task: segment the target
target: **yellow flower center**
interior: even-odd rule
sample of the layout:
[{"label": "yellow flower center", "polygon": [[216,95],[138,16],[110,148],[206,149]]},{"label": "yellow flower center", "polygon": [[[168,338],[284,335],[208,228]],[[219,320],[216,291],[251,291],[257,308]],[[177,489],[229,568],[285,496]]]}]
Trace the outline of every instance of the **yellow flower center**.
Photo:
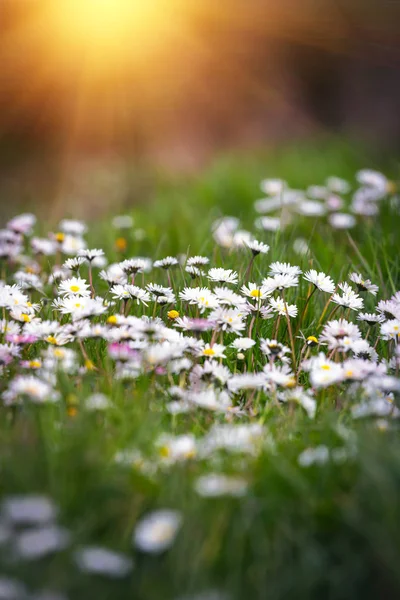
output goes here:
[{"label": "yellow flower center", "polygon": [[33,360],[29,362],[29,367],[32,368],[40,368],[41,366],[41,362],[38,360]]},{"label": "yellow flower center", "polygon": [[169,457],[171,453],[169,447],[167,446],[163,446],[159,449],[159,453],[162,458],[167,458]]},{"label": "yellow flower center", "polygon": [[28,314],[22,313],[22,317],[24,322],[29,322],[31,321],[31,317]]},{"label": "yellow flower center", "polygon": [[64,241],[65,237],[65,234],[61,232],[57,232],[55,235],[55,237],[56,241],[60,243]]},{"label": "yellow flower center", "polygon": [[346,374],[347,377],[352,377],[354,373],[352,370],[347,370],[345,374]]},{"label": "yellow flower center", "polygon": [[79,286],[75,285],[71,285],[73,286],[70,286],[70,290],[75,293],[80,291],[78,290],[80,289]]},{"label": "yellow flower center", "polygon": [[317,345],[318,343],[318,339],[314,336],[308,336],[307,338],[307,342],[312,345]]},{"label": "yellow flower center", "polygon": [[287,381],[286,386],[288,388],[292,388],[296,386],[296,380],[295,378],[291,378]]},{"label": "yellow flower center", "polygon": [[325,364],[326,365],[322,365],[321,368],[324,370],[328,371],[332,368],[329,365]]},{"label": "yellow flower center", "polygon": [[174,310],[170,310],[167,314],[168,318],[172,319],[173,320],[179,317],[180,315],[180,313],[178,311]]},{"label": "yellow flower center", "polygon": [[50,336],[47,337],[46,340],[48,343],[56,345],[57,343],[57,341],[55,337],[50,335]]},{"label": "yellow flower center", "polygon": [[257,289],[254,289],[250,291],[250,296],[256,298],[260,298],[261,296],[261,291]]},{"label": "yellow flower center", "polygon": [[57,358],[64,358],[65,354],[65,352],[61,349],[56,349],[54,352],[54,356]]},{"label": "yellow flower center", "polygon": [[112,315],[108,317],[107,322],[108,323],[112,325],[118,324],[117,323],[117,317],[114,315]]},{"label": "yellow flower center", "polygon": [[87,359],[85,362],[85,366],[87,370],[92,371],[95,369],[95,365],[94,364],[91,360]]},{"label": "yellow flower center", "polygon": [[207,348],[203,350],[203,354],[207,356],[211,356],[215,355],[215,351],[211,348]]},{"label": "yellow flower center", "polygon": [[127,248],[127,241],[125,238],[121,237],[120,237],[116,239],[115,244],[117,251],[121,252],[125,252]]}]

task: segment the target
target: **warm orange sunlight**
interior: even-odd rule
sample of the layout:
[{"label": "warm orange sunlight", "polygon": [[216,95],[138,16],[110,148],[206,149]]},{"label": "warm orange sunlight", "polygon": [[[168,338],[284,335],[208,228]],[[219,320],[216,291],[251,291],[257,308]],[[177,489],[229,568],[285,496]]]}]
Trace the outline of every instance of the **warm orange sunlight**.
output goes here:
[{"label": "warm orange sunlight", "polygon": [[173,27],[174,22],[172,6],[177,2],[162,0],[59,0],[52,5],[50,12],[50,19],[51,27],[54,37],[55,50],[68,56],[69,51],[74,55],[78,52],[82,54],[82,60],[90,60],[90,68],[96,71],[105,69],[111,66],[120,66],[136,53],[141,54],[157,44],[157,39],[160,33]]}]

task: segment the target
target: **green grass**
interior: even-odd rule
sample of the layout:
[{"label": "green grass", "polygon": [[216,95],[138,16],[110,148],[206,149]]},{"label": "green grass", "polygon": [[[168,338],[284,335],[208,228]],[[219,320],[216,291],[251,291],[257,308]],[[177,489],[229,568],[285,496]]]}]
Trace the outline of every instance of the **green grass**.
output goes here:
[{"label": "green grass", "polygon": [[[184,597],[214,600],[220,596],[200,595],[214,589],[233,599],[282,600],[295,599],[397,598],[400,593],[400,502],[400,443],[398,426],[391,420],[386,428],[378,428],[374,419],[352,421],[349,409],[355,400],[342,391],[326,390],[319,395],[317,417],[311,421],[300,408],[277,407],[266,395],[257,395],[255,420],[264,422],[268,443],[254,459],[226,453],[158,469],[156,475],[147,474],[139,467],[115,464],[115,453],[127,449],[139,449],[150,463],[157,464],[153,441],[164,431],[175,435],[191,432],[201,438],[213,422],[225,422],[224,416],[203,411],[172,417],[165,410],[166,377],[156,382],[152,374],[127,383],[115,380],[104,342],[90,341],[85,350],[101,371],[74,377],[58,373],[61,402],[54,405],[2,407],[0,413],[0,495],[39,493],[49,495],[60,508],[59,522],[72,532],[72,547],[49,558],[31,562],[14,560],[8,544],[0,546],[0,574],[24,582],[29,590],[52,589],[65,593],[70,599],[109,599],[166,600]],[[215,258],[212,265],[239,269],[243,277],[247,264],[240,254],[215,249],[210,230],[211,221],[223,215],[239,216],[245,229],[254,221],[253,201],[261,196],[258,185],[261,178],[271,176],[285,177],[293,188],[322,183],[329,174],[353,179],[355,169],[365,166],[386,166],[390,175],[398,179],[397,162],[375,157],[332,140],[311,146],[223,159],[200,176],[176,180],[156,174],[147,198],[130,210],[137,226],[146,230],[146,238],[139,242],[129,235],[127,256],[147,255],[155,259],[171,254],[204,254]],[[355,269],[380,286],[380,298],[388,298],[400,287],[399,238],[399,216],[385,202],[378,218],[366,219],[348,234],[328,228],[322,220],[301,218],[279,234],[259,234],[271,247],[269,255],[256,258],[251,281],[262,281],[270,262],[277,260],[325,271],[339,282]],[[185,520],[172,547],[159,557],[134,551],[131,536],[138,519],[152,509],[168,507],[181,511]],[[101,545],[131,555],[136,563],[131,574],[119,581],[78,572],[70,551],[83,545]],[[192,486],[199,475],[213,471],[243,475],[249,482],[249,492],[242,498],[200,498]],[[355,448],[346,461],[300,468],[297,457],[305,448],[322,444],[330,448]],[[90,223],[89,247],[102,247],[111,261],[121,259],[114,246],[116,234],[106,219]],[[327,298],[315,296],[300,326],[305,335],[319,335],[318,320]],[[83,400],[96,390],[108,394],[113,404],[105,413],[84,411]],[[312,252],[301,258],[293,252],[293,240],[305,237]],[[257,337],[272,337],[272,321],[256,322]],[[304,303],[308,288],[304,281],[297,294],[300,308]],[[178,289],[189,282],[179,270],[173,281]],[[380,341],[376,349],[384,356],[387,351],[387,343]],[[235,369],[235,356],[228,352],[227,366]],[[288,342],[284,319],[279,333]],[[295,346],[298,357],[303,341],[296,338]],[[255,364],[262,368],[262,357],[258,353]],[[41,316],[51,318],[49,307]],[[75,416],[71,416],[70,406],[77,407]],[[185,307],[179,302],[176,308],[184,313]],[[156,281],[166,283],[162,273]],[[107,293],[100,284],[96,292]],[[342,409],[335,410],[339,398]]]}]

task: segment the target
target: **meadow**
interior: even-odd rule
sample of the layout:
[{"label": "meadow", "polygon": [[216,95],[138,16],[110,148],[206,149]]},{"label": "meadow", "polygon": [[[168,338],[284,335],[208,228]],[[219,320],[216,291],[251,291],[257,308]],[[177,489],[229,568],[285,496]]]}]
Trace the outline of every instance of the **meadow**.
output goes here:
[{"label": "meadow", "polygon": [[180,600],[397,598],[400,593],[400,446],[399,433],[400,301],[399,226],[400,204],[397,162],[384,157],[371,166],[370,156],[339,142],[222,159],[201,176],[171,179],[155,175],[150,196],[99,219],[76,220],[67,205],[63,220],[53,224],[28,212],[11,218],[0,232],[1,381],[0,440],[0,599],[162,599]]}]

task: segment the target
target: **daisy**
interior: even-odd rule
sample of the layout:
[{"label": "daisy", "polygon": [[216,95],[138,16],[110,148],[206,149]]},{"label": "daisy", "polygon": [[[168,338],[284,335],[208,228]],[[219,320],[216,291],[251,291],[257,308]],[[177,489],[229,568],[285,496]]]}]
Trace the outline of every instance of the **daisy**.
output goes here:
[{"label": "daisy", "polygon": [[215,287],[214,290],[214,294],[218,301],[221,306],[244,307],[246,304],[246,300],[241,296],[232,291],[230,288],[224,287]]},{"label": "daisy", "polygon": [[189,257],[187,260],[187,266],[191,267],[195,267],[199,268],[199,267],[207,265],[209,263],[209,259],[208,257],[196,255],[197,256]]},{"label": "daisy", "polygon": [[369,292],[374,295],[376,295],[379,289],[377,285],[372,284],[369,279],[363,279],[362,274],[352,273],[350,276],[350,280],[356,283],[359,292]]},{"label": "daisy", "polygon": [[216,324],[212,321],[207,319],[190,319],[186,317],[179,317],[174,320],[174,325],[181,329],[188,331],[192,331],[200,333],[207,331],[214,328]]},{"label": "daisy", "polygon": [[57,250],[57,244],[52,240],[44,238],[33,237],[30,242],[32,250],[35,254],[40,254],[46,256],[50,256],[55,254]]},{"label": "daisy", "polygon": [[351,188],[350,183],[345,180],[341,178],[335,176],[327,177],[326,184],[327,188],[332,192],[339,194],[346,194],[350,192]]},{"label": "daisy", "polygon": [[151,263],[150,259],[136,258],[127,259],[120,263],[119,265],[123,272],[128,275],[134,275],[137,273],[146,271],[151,267]]},{"label": "daisy", "polygon": [[277,274],[277,275],[263,279],[262,286],[266,293],[271,293],[277,290],[282,290],[286,288],[295,287],[299,284],[298,276],[291,274]]},{"label": "daisy", "polygon": [[323,388],[339,382],[343,380],[344,376],[343,370],[341,365],[330,360],[322,353],[317,356],[302,363],[303,369],[310,372],[310,380],[313,387],[318,388]]},{"label": "daisy", "polygon": [[76,551],[74,555],[74,559],[78,567],[82,572],[97,575],[107,576],[113,578],[125,577],[131,570],[133,566],[133,562],[129,557],[102,547],[88,546]]},{"label": "daisy", "polygon": [[260,242],[256,240],[252,240],[250,241],[249,241],[245,244],[251,251],[254,257],[260,254],[266,254],[269,252],[270,248],[266,243]]},{"label": "daisy", "polygon": [[330,321],[326,324],[322,332],[320,339],[322,341],[326,341],[332,338],[337,339],[345,338],[346,337],[352,339],[353,341],[361,338],[361,333],[358,327],[354,324],[344,319]]},{"label": "daisy", "polygon": [[245,328],[245,323],[243,320],[244,315],[242,311],[235,309],[227,309],[220,307],[210,312],[210,320],[215,322],[215,328],[218,330],[230,332],[239,333]]},{"label": "daisy", "polygon": [[194,458],[197,453],[197,447],[196,438],[191,434],[186,434],[175,436],[173,436],[162,434],[155,443],[161,459],[163,463],[172,464]]},{"label": "daisy", "polygon": [[242,478],[214,473],[209,473],[198,478],[195,482],[194,489],[200,496],[213,498],[217,497],[226,496],[241,497],[246,495],[248,487],[247,481]]},{"label": "daisy", "polygon": [[200,350],[199,356],[204,356],[210,358],[227,358],[224,354],[225,346],[221,344],[213,344],[211,347],[209,343],[207,343],[201,351]]},{"label": "daisy", "polygon": [[205,274],[205,272],[201,269],[195,266],[190,266],[190,265],[185,267],[185,271],[191,275],[192,279],[206,275]]},{"label": "daisy", "polygon": [[151,300],[150,294],[145,290],[137,286],[131,285],[126,285],[126,289],[127,289],[129,294],[132,299],[136,300],[137,304],[143,303],[147,307],[147,303]]},{"label": "daisy", "polygon": [[302,273],[301,269],[297,266],[293,266],[288,263],[275,262],[270,265],[269,274],[273,276],[276,275],[285,275],[298,276]]},{"label": "daisy", "polygon": [[59,287],[59,294],[66,296],[90,296],[90,288],[84,279],[75,277],[62,281]]},{"label": "daisy", "polygon": [[268,301],[273,311],[283,316],[296,317],[298,313],[298,309],[296,305],[288,304],[280,297],[272,298]]},{"label": "daisy", "polygon": [[86,233],[87,229],[86,225],[83,221],[67,219],[63,219],[59,224],[59,230],[66,234],[69,234],[75,236],[82,236]]},{"label": "daisy", "polygon": [[278,340],[264,339],[260,339],[260,349],[265,355],[274,359],[287,360],[285,356],[287,354],[290,352],[290,349],[277,341]]},{"label": "daisy", "polygon": [[71,235],[67,235],[62,234],[63,238],[61,242],[61,250],[63,254],[71,255],[75,255],[81,250],[86,248],[86,243],[82,237]]},{"label": "daisy", "polygon": [[18,401],[22,397],[28,397],[31,401],[39,403],[49,400],[53,400],[57,399],[57,395],[49,384],[32,375],[19,375],[12,380],[7,391],[3,392],[3,398],[6,404],[11,404]]},{"label": "daisy", "polygon": [[382,338],[386,340],[393,339],[399,342],[400,330],[400,319],[393,319],[388,321],[387,321],[381,325],[381,334]]},{"label": "daisy", "polygon": [[312,283],[315,287],[321,291],[332,294],[335,290],[335,284],[333,280],[327,275],[322,272],[318,272],[313,269],[308,271],[303,275],[304,279]]},{"label": "daisy", "polygon": [[105,270],[100,271],[99,277],[105,281],[110,285],[121,284],[126,284],[127,280],[126,274],[119,264],[112,264]]},{"label": "daisy", "polygon": [[71,258],[66,260],[63,265],[63,268],[73,271],[78,271],[81,265],[85,262],[85,258],[81,256],[76,256],[78,257]]},{"label": "daisy", "polygon": [[287,182],[281,179],[274,179],[268,178],[270,179],[265,179],[261,181],[260,187],[262,191],[266,194],[273,196],[280,196],[287,187]]},{"label": "daisy", "polygon": [[257,283],[248,283],[247,285],[243,285],[241,289],[241,293],[246,296],[254,300],[260,302],[258,301],[265,300],[271,293],[271,291],[267,289],[263,286],[260,287]]},{"label": "daisy", "polygon": [[183,518],[180,512],[173,510],[162,509],[151,513],[144,517],[136,526],[133,536],[133,543],[140,551],[153,554],[158,554],[167,550],[173,543],[182,524]]},{"label": "daisy", "polygon": [[194,388],[199,384],[212,382],[221,387],[225,386],[231,376],[230,370],[225,366],[213,360],[206,360],[202,365],[200,364],[195,365],[190,374],[190,381],[193,388]]},{"label": "daisy", "polygon": [[131,297],[126,285],[121,285],[120,284],[113,286],[111,289],[111,293],[114,297],[115,298],[119,300],[129,300]]},{"label": "daisy", "polygon": [[241,352],[249,349],[253,347],[256,343],[256,341],[250,338],[246,337],[240,337],[235,339],[231,346],[237,350]]},{"label": "daisy", "polygon": [[168,287],[160,285],[153,283],[151,283],[146,286],[147,291],[151,294],[156,297],[159,296],[169,296],[173,295],[173,291],[171,287]]},{"label": "daisy", "polygon": [[204,312],[204,310],[209,309],[216,308],[219,304],[218,300],[214,294],[207,288],[184,288],[184,290],[179,294],[181,299],[185,301],[189,302],[189,304],[197,304],[201,312]]},{"label": "daisy", "polygon": [[29,235],[31,232],[36,222],[36,218],[33,214],[29,213],[25,213],[20,215],[19,215],[10,220],[7,224],[7,228],[17,233],[25,235]]},{"label": "daisy", "polygon": [[359,313],[357,317],[357,320],[361,321],[365,321],[368,325],[372,326],[378,324],[376,323],[381,323],[384,321],[384,317],[382,314],[364,313]]},{"label": "daisy", "polygon": [[327,218],[331,226],[336,229],[348,229],[354,227],[356,223],[356,220],[354,216],[350,214],[337,212],[332,214]]},{"label": "daisy", "polygon": [[104,251],[101,249],[82,249],[78,251],[78,257],[82,257],[90,263],[99,258],[104,257]]},{"label": "daisy", "polygon": [[377,306],[377,311],[383,315],[388,320],[392,319],[396,319],[400,318],[400,304],[392,299],[390,300],[380,300]]},{"label": "daisy", "polygon": [[168,256],[163,259],[155,261],[154,263],[154,267],[157,268],[162,268],[166,270],[170,269],[171,267],[176,266],[179,264],[178,260],[174,257]]},{"label": "daisy", "polygon": [[360,310],[363,306],[363,299],[358,296],[347,283],[340,283],[338,286],[343,293],[341,296],[338,292],[332,295],[331,301],[342,306],[349,308],[353,310]]},{"label": "daisy", "polygon": [[236,284],[238,281],[238,273],[230,269],[216,268],[211,268],[208,272],[207,276],[210,281],[214,282],[223,283],[227,283]]}]

